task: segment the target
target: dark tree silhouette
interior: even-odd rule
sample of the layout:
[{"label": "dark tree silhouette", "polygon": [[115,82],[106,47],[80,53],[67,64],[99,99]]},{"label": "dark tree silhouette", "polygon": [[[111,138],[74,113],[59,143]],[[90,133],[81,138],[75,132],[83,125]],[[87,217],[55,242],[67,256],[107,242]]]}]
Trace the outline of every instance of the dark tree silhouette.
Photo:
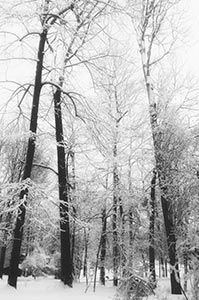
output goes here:
[{"label": "dark tree silhouette", "polygon": [[3,271],[5,258],[6,250],[6,245],[4,245],[1,247],[0,260],[0,276],[1,280],[3,276]]},{"label": "dark tree silhouette", "polygon": [[149,267],[152,281],[154,282],[156,281],[155,262],[155,239],[154,235],[155,231],[155,205],[156,197],[155,193],[156,179],[156,171],[154,168],[153,172],[153,176],[151,182],[151,190],[150,205],[149,230]]},{"label": "dark tree silhouette", "polygon": [[[46,40],[48,31],[47,26],[45,26],[46,19],[45,13],[42,18],[42,24],[43,28],[41,34],[40,32],[40,37],[38,51],[38,60],[37,62],[35,79],[33,97],[31,114],[30,125],[30,136],[28,142],[26,158],[22,180],[25,180],[31,176],[31,172],[32,168],[35,149],[35,144],[37,128],[37,124],[39,105],[40,95],[42,84],[42,74],[44,54]],[[17,216],[16,223],[14,230],[13,243],[10,262],[10,270],[8,280],[8,284],[16,288],[17,284],[17,278],[18,268],[20,257],[20,253],[22,241],[23,231],[23,227],[25,219],[26,209],[26,200],[28,193],[28,188],[22,190],[20,194],[20,199],[24,199],[24,201],[19,207]],[[44,14],[47,10],[48,10],[49,0],[45,0]]]},{"label": "dark tree silhouette", "polygon": [[58,171],[59,193],[59,198],[60,202],[59,206],[60,214],[60,227],[61,249],[61,281],[69,286],[72,286],[73,279],[72,272],[73,269],[72,264],[72,259],[70,241],[70,236],[69,213],[69,196],[68,175],[66,170],[65,153],[64,141],[63,130],[62,118],[61,103],[61,90],[62,89],[58,88],[54,94],[54,99],[55,121],[56,138],[57,146],[57,155]]},{"label": "dark tree silhouette", "polygon": [[145,1],[141,2],[139,20],[139,24],[136,28],[137,32],[139,48],[141,56],[143,72],[149,105],[149,112],[152,135],[154,150],[154,154],[161,195],[161,202],[167,239],[169,258],[171,269],[170,277],[171,287],[171,294],[181,294],[180,277],[178,266],[178,259],[176,251],[176,239],[174,217],[172,206],[172,198],[169,185],[169,177],[165,168],[165,164],[167,153],[162,151],[162,145],[164,137],[161,126],[158,122],[158,113],[156,99],[154,91],[155,86],[154,86],[151,74],[152,72],[152,68],[156,63],[163,59],[166,53],[157,59],[153,59],[153,46],[157,40],[159,44],[159,34],[169,9],[173,4],[167,1],[158,1],[150,0],[145,3]]},{"label": "dark tree silhouette", "polygon": [[[47,37],[49,29],[53,26],[60,17],[66,14],[69,10],[73,10],[74,6],[73,2],[61,10],[56,14],[50,14],[49,11],[50,0],[45,0],[44,5],[43,12],[41,15],[41,19],[42,29],[40,35],[37,59],[36,71],[34,87],[31,113],[30,126],[30,137],[29,137],[25,164],[22,179],[23,181],[31,177],[31,173],[33,164],[33,160],[35,151],[35,146],[37,127],[39,105],[40,99],[40,95],[42,87],[46,82],[42,82],[42,77],[43,63],[45,52],[45,46],[47,41]],[[16,288],[17,282],[17,273],[19,262],[20,252],[22,240],[23,232],[23,227],[25,219],[27,199],[28,193],[28,188],[25,189],[20,192],[20,199],[25,201],[19,207],[14,231],[14,235],[13,244],[10,263],[10,273],[8,279],[8,284]]]},{"label": "dark tree silhouette", "polygon": [[[113,240],[113,284],[114,286],[118,286],[118,272],[119,260],[120,256],[119,254],[118,239],[117,222],[118,216],[117,218],[118,213],[119,195],[118,196],[119,178],[118,173],[117,166],[114,166],[113,175],[113,213],[112,220]],[[114,148],[114,157],[117,157],[117,146],[115,143]]]},{"label": "dark tree silhouette", "polygon": [[106,208],[103,208],[102,213],[102,229],[101,244],[100,261],[100,281],[102,285],[105,285],[105,266],[106,248],[106,243],[107,235],[106,231],[107,225]]}]

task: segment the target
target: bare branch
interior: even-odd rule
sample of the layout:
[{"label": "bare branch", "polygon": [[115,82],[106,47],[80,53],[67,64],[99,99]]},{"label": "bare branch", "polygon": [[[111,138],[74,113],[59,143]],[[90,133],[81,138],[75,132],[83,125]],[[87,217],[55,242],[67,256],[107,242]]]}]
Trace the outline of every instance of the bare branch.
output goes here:
[{"label": "bare branch", "polygon": [[52,168],[48,166],[42,164],[34,163],[33,162],[33,167],[40,167],[41,168],[50,170],[58,176],[58,172],[57,172]]}]

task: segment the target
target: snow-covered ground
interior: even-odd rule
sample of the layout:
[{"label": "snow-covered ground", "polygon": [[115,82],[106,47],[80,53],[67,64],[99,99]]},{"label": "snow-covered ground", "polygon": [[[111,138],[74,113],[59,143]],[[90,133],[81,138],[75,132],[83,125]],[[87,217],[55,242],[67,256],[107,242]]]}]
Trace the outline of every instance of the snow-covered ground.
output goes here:
[{"label": "snow-covered ground", "polygon": [[68,300],[66,299],[73,300],[113,300],[116,292],[115,288],[113,288],[111,283],[105,287],[97,285],[95,293],[93,291],[93,285],[90,286],[86,292],[86,283],[74,283],[73,288],[68,287],[63,285],[60,281],[52,278],[38,278],[36,279],[20,277],[18,280],[17,290],[7,285],[7,280],[6,275],[3,280],[0,280],[0,299],[5,300]]},{"label": "snow-covered ground", "polygon": [[[156,296],[152,295],[145,299],[147,300],[185,300],[185,299],[184,295],[171,295],[170,282],[169,278],[161,278],[158,283],[155,291],[155,295]],[[144,298],[143,300],[145,300]]]},{"label": "snow-covered ground", "polygon": [[[25,278],[21,276],[18,280],[18,284],[17,289],[12,288],[7,285],[7,276],[4,276],[4,280],[0,280],[0,299],[5,300],[71,300],[120,300],[116,297],[117,291],[112,285],[112,281],[107,282],[105,288],[97,283],[95,294],[93,291],[93,282],[87,290],[85,282],[79,283],[74,283],[73,288],[68,287],[63,285],[60,281],[49,277],[47,278],[40,278],[34,279],[31,277]],[[182,295],[170,295],[170,283],[168,278],[165,279],[161,279],[156,290],[156,295],[152,295],[148,297],[142,300],[183,300],[186,298]]]}]

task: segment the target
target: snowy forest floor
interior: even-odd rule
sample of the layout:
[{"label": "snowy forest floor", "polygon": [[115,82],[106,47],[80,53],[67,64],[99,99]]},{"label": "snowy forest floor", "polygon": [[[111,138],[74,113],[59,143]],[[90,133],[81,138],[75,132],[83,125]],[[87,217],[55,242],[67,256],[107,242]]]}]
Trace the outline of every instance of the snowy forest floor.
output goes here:
[{"label": "snowy forest floor", "polygon": [[7,285],[7,276],[4,276],[4,280],[0,280],[0,299],[7,300],[52,300],[50,299],[57,300],[55,299],[64,300],[69,299],[74,300],[78,299],[85,300],[113,300],[116,292],[116,289],[112,287],[112,283],[108,283],[106,287],[101,286],[97,286],[95,294],[93,291],[93,285],[90,286],[86,292],[86,283],[74,283],[72,288],[65,286],[58,280],[49,277],[47,278],[42,278],[42,277],[34,279],[31,277],[26,278],[22,277],[18,278],[17,290]]},{"label": "snowy forest floor", "polygon": [[[90,285],[87,290],[84,282],[80,283],[74,283],[73,288],[68,287],[63,285],[59,280],[54,279],[50,277],[46,278],[41,277],[41,278],[34,279],[31,277],[25,278],[21,276],[18,280],[18,285],[17,290],[7,285],[7,276],[4,276],[4,280],[0,280],[0,299],[7,300],[57,300],[55,299],[64,300],[68,299],[75,300],[117,300],[121,299],[117,295],[117,291],[112,285],[112,281],[106,283],[105,287],[98,285],[97,284],[95,294],[93,291],[93,284]],[[186,298],[182,295],[170,295],[170,283],[168,278],[159,280],[157,289],[155,290],[155,294],[142,299],[145,300],[183,300]],[[188,299],[192,299],[189,296],[188,294]]]}]

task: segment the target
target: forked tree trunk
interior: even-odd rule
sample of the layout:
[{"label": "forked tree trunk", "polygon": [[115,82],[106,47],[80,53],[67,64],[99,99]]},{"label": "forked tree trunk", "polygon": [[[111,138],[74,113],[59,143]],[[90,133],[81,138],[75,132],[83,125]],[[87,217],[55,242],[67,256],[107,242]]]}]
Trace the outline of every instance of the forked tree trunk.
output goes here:
[{"label": "forked tree trunk", "polygon": [[[30,136],[28,141],[28,145],[25,164],[23,173],[22,180],[27,180],[25,179],[30,178],[35,150],[35,146],[37,127],[38,114],[40,95],[42,84],[42,74],[44,53],[47,36],[47,28],[43,25],[43,30],[40,35],[40,38],[38,52],[38,59],[36,69],[35,81],[34,88],[32,106],[30,124]],[[26,207],[27,201],[28,189],[26,189],[21,191],[20,195],[20,199],[24,199],[24,203],[19,206],[14,232],[13,242],[10,263],[10,269],[8,279],[8,284],[16,288],[17,286],[17,278],[18,268],[20,257],[21,246],[22,242],[23,230],[23,226],[25,221]],[[45,9],[46,11],[50,0],[45,0],[45,5],[46,5]],[[44,19],[43,24],[44,25],[45,21]]]},{"label": "forked tree trunk", "polygon": [[60,216],[60,231],[61,253],[61,281],[65,284],[72,287],[73,278],[72,273],[72,262],[70,240],[70,236],[69,213],[69,189],[67,179],[67,175],[65,157],[65,152],[63,130],[62,118],[61,105],[61,89],[58,87],[54,95],[55,124],[56,135],[57,149],[58,176],[59,188],[59,198],[60,202],[59,206]]},{"label": "forked tree trunk", "polygon": [[154,168],[153,172],[153,176],[151,182],[151,190],[150,205],[149,230],[149,266],[152,283],[156,281],[155,260],[155,239],[154,235],[155,231],[155,202],[156,198],[155,194],[156,178],[156,171]]}]

